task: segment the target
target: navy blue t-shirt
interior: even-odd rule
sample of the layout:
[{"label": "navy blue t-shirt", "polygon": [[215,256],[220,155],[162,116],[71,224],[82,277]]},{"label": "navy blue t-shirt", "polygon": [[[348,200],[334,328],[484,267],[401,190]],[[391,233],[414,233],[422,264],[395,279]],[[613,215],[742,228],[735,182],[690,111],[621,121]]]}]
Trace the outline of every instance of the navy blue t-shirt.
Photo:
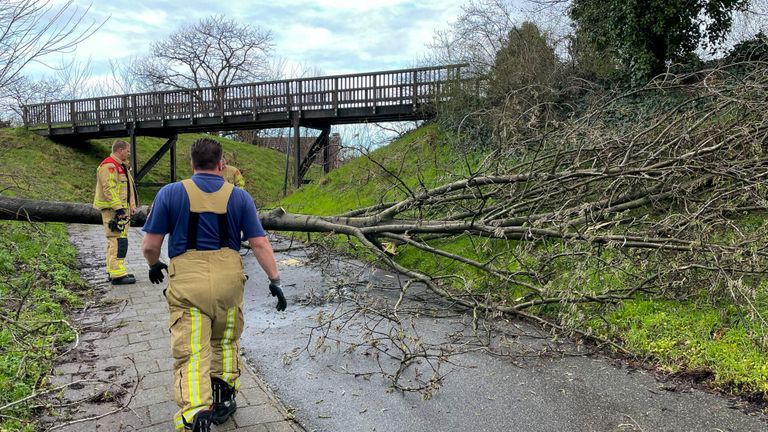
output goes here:
[{"label": "navy blue t-shirt", "polygon": [[[182,182],[165,185],[158,193],[142,231],[155,234],[170,234],[168,248],[169,257],[172,258],[186,252],[190,206],[188,196]],[[227,204],[227,215],[229,230],[229,247],[235,250],[240,250],[241,232],[245,238],[265,236],[266,234],[260,222],[253,199],[244,189],[234,188]],[[215,213],[201,213],[199,220],[197,245],[189,245],[189,249],[206,250],[219,250],[218,217]],[[194,174],[191,179],[204,192],[208,193],[218,191],[224,184],[223,177],[212,174]]]}]

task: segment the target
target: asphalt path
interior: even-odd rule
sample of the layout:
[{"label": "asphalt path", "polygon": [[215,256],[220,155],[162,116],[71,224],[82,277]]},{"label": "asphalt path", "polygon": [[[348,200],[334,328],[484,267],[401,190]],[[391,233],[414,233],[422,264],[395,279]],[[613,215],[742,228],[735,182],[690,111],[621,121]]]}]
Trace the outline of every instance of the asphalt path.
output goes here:
[{"label": "asphalt path", "polygon": [[[477,316],[454,308],[417,286],[411,286],[398,307],[399,327],[375,310],[392,310],[400,295],[402,281],[389,273],[311,249],[305,248],[276,253],[289,306],[287,312],[275,312],[275,299],[268,295],[266,279],[250,253],[243,258],[250,278],[246,285],[245,304],[246,327],[242,339],[243,354],[308,431],[608,431],[767,431],[765,415],[744,413],[737,401],[689,387],[685,384],[660,381],[652,374],[594,353],[574,342],[559,340],[536,326],[502,317]],[[382,334],[392,335],[413,350],[423,346],[431,355],[405,369],[398,383],[415,388],[435,376],[441,377],[438,387],[426,392],[394,390],[392,376],[401,363],[387,357],[400,351],[379,337],[374,349],[369,342]],[[350,319],[334,321],[322,346],[318,323],[331,316]],[[288,247],[287,240],[272,241],[277,249]],[[351,314],[371,304],[367,314]]]}]

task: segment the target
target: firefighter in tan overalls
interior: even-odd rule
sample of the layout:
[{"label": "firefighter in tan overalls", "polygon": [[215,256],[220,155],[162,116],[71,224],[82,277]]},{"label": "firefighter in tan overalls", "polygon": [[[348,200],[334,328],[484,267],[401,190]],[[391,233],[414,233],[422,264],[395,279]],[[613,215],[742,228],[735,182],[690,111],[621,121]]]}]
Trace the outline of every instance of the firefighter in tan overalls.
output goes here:
[{"label": "firefighter in tan overalls", "polygon": [[[225,182],[222,177],[221,144],[209,138],[202,138],[192,145],[190,152],[194,174],[191,179],[167,185],[159,191],[145,226],[142,249],[150,267],[149,280],[160,284],[164,278],[163,270],[167,270],[169,283],[165,293],[170,313],[171,346],[174,359],[174,393],[180,409],[174,417],[175,428],[203,432],[210,431],[210,423],[223,424],[236,409],[235,396],[240,384],[239,379],[242,364],[239,356],[240,338],[244,325],[242,308],[245,276],[239,251],[241,236],[246,237],[257,260],[269,279],[270,293],[278,299],[277,308],[280,312],[287,307],[272,249],[259,220],[253,200],[246,191]],[[167,265],[158,259],[165,234],[169,234],[168,254],[170,261]]]},{"label": "firefighter in tan overalls", "polygon": [[128,248],[128,241],[127,234],[130,223],[130,216],[136,212],[137,202],[134,182],[128,166],[128,159],[130,155],[130,147],[128,143],[117,139],[113,144],[111,155],[103,160],[97,169],[97,178],[93,206],[101,211],[107,243],[106,262],[106,268],[109,279],[113,285],[132,284],[136,282],[134,275],[127,273],[124,263]]}]

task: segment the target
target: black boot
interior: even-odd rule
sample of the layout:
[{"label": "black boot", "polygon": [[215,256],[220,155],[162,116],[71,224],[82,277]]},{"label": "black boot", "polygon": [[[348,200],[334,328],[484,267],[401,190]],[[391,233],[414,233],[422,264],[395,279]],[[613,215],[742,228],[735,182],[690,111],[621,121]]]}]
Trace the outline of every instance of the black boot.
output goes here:
[{"label": "black boot", "polygon": [[127,274],[127,275],[111,279],[111,284],[114,285],[120,285],[135,284],[136,280],[134,276],[130,274]]},{"label": "black boot", "polygon": [[224,381],[218,378],[211,377],[211,383],[213,398],[213,415],[212,420],[214,424],[219,425],[223,423],[236,411],[237,407],[235,399],[235,389],[230,386]]},{"label": "black boot", "polygon": [[[124,276],[126,276],[132,278],[135,280],[135,278],[134,274],[130,273],[129,273]],[[112,278],[107,272],[107,277],[108,281],[112,282]]]},{"label": "black boot", "polygon": [[211,422],[213,414],[213,410],[210,408],[198,411],[193,418],[191,422],[189,422],[182,416],[183,421],[185,430],[196,432],[211,432]]}]

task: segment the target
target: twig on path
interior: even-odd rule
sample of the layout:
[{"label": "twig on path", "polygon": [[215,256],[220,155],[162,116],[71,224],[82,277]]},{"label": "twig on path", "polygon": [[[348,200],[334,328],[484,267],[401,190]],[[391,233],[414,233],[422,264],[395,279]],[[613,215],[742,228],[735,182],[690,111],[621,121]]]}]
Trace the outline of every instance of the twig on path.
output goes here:
[{"label": "twig on path", "polygon": [[65,388],[76,384],[87,383],[107,383],[106,381],[98,379],[83,379],[75,381],[57,387],[39,392],[9,403],[1,407],[0,406],[0,411],[10,408],[19,404],[43,395],[51,393]]},{"label": "twig on path", "polygon": [[129,406],[136,394],[143,377],[140,376],[135,362],[132,357],[125,357],[132,362],[136,375],[136,383],[126,403],[115,409],[103,414],[98,415],[75,420],[61,424],[52,426],[45,431],[48,432],[76,424],[97,420],[122,411]]}]

